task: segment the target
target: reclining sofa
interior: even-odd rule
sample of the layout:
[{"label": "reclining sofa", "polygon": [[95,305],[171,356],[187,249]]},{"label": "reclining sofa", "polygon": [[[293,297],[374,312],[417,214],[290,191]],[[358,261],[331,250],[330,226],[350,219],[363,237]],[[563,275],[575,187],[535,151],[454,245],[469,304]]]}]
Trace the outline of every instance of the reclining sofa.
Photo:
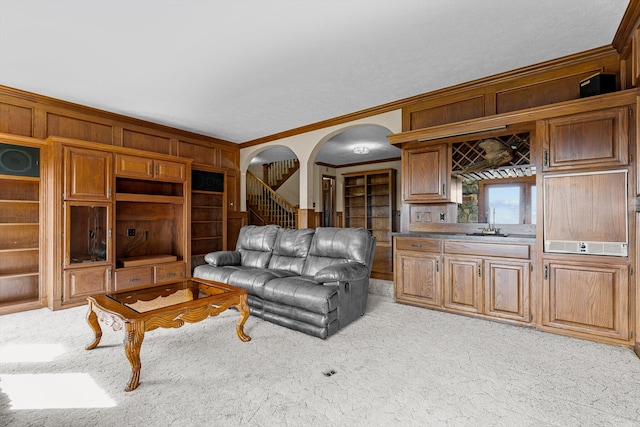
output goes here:
[{"label": "reclining sofa", "polygon": [[366,229],[323,227],[315,229],[285,229],[275,225],[257,226],[250,225],[241,228],[235,251],[218,251],[209,253],[204,257],[206,264],[197,266],[193,272],[193,277],[225,283],[248,291],[248,302],[251,314],[273,323],[324,339],[364,314],[367,302],[369,282],[376,240]]}]

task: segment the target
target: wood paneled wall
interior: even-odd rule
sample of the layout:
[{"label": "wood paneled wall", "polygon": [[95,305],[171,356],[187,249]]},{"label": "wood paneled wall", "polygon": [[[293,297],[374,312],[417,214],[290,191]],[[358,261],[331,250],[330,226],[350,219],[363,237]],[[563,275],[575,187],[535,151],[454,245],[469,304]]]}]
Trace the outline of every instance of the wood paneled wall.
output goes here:
[{"label": "wood paneled wall", "polygon": [[52,136],[58,136],[127,148],[131,148],[194,159],[194,168],[200,165],[228,169],[236,177],[239,166],[239,145],[230,142],[128,117],[26,92],[0,85],[0,132],[42,139]]}]

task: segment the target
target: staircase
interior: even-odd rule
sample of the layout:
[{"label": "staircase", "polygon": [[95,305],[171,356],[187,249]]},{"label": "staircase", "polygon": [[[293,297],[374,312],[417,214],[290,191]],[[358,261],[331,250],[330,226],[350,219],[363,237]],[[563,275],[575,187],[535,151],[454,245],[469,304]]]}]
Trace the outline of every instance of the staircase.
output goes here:
[{"label": "staircase", "polygon": [[247,172],[246,182],[247,184],[247,206],[249,213],[249,224],[259,225],[272,224],[278,225],[284,228],[293,229],[297,229],[297,207],[293,206],[263,181],[258,178],[250,172]]},{"label": "staircase", "polygon": [[286,160],[282,160],[277,162],[268,163],[263,165],[263,180],[269,187],[275,191],[294,173],[299,169],[299,161],[296,159],[290,159]]}]

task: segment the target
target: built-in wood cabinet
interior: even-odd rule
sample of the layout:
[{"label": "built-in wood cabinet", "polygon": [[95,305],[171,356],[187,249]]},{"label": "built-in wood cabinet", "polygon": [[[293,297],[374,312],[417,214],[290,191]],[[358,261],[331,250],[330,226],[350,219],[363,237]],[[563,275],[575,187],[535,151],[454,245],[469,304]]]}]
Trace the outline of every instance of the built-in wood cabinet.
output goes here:
[{"label": "built-in wood cabinet", "polygon": [[59,195],[50,214],[52,227],[50,236],[59,259],[54,259],[54,266],[60,265],[60,273],[54,272],[49,287],[49,306],[53,309],[85,303],[88,295],[138,286],[190,276],[190,247],[189,234],[191,182],[190,175],[190,159],[170,158],[161,155],[114,147],[101,147],[87,142],[62,138],[50,138],[53,163],[57,165],[54,174],[64,176],[63,182],[54,179],[53,194]]},{"label": "built-in wood cabinet", "polygon": [[507,261],[502,259],[498,259],[457,255],[444,257],[445,275],[444,306],[458,311],[483,314],[488,316],[524,322],[530,322],[529,292],[530,286],[529,276],[530,262]]},{"label": "built-in wood cabinet", "polygon": [[543,150],[543,171],[559,171],[595,167],[599,168],[615,166],[626,166],[629,160],[628,141],[628,118],[630,109],[626,107],[615,108],[548,119],[545,123],[546,127]]},{"label": "built-in wood cabinet", "polygon": [[395,294],[396,301],[434,307],[442,307],[442,279],[441,268],[442,258],[441,254],[442,240],[404,237],[395,237],[394,254],[395,259],[394,272]]},{"label": "built-in wood cabinet", "polygon": [[396,301],[449,311],[524,323],[531,322],[530,307],[530,248],[529,244],[501,243],[487,243],[475,241],[452,239],[437,239],[426,237],[396,236],[394,240],[395,266],[395,295]]},{"label": "built-in wood cabinet", "polygon": [[630,294],[629,283],[629,269],[626,263],[617,263],[595,257],[580,258],[545,258],[543,266],[543,327],[558,332],[570,332],[589,337],[596,336],[627,342],[631,337],[630,333],[629,298]]},{"label": "built-in wood cabinet", "polygon": [[386,169],[344,175],[344,227],[359,227],[366,228],[377,240],[377,245],[386,246],[391,245],[391,234],[393,230],[393,211],[395,207],[395,192],[396,188],[395,179],[396,169]]},{"label": "built-in wood cabinet", "polygon": [[407,149],[402,151],[402,184],[403,192],[402,197],[404,202],[441,202],[451,200],[450,160],[448,145],[440,144],[426,147]]},{"label": "built-in wood cabinet", "polygon": [[111,153],[74,146],[60,146],[63,152],[64,188],[62,195],[63,230],[62,234],[63,262],[61,304],[71,304],[85,301],[89,294],[110,291],[113,267],[112,238],[112,225],[113,203],[112,198],[113,178],[112,157]]},{"label": "built-in wood cabinet", "polygon": [[459,256],[444,256],[444,306],[451,309],[462,312],[475,313],[482,313],[482,260],[478,258]]},{"label": "built-in wood cabinet", "polygon": [[186,178],[186,167],[184,163],[150,158],[118,154],[116,156],[116,175],[123,177],[138,178],[152,180],[156,179],[164,181],[184,182]]},{"label": "built-in wood cabinet", "polygon": [[532,266],[531,262],[497,259],[485,259],[484,264],[484,314],[494,317],[527,322],[531,320],[530,309],[530,271]]},{"label": "built-in wood cabinet", "polygon": [[[0,139],[0,314],[31,308],[39,307],[41,298],[40,285],[40,271],[41,257],[40,244],[41,222],[41,191],[42,187],[39,162],[41,148],[36,144],[15,139]],[[31,159],[31,154],[38,157]]]}]

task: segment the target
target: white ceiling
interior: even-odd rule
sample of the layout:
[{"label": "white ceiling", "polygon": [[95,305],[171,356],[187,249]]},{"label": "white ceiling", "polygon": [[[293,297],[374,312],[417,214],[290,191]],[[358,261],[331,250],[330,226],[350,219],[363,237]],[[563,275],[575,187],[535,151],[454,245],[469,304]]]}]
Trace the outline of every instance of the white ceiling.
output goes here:
[{"label": "white ceiling", "polygon": [[161,0],[0,0],[0,84],[240,143],[471,80],[611,44],[629,0]]}]

